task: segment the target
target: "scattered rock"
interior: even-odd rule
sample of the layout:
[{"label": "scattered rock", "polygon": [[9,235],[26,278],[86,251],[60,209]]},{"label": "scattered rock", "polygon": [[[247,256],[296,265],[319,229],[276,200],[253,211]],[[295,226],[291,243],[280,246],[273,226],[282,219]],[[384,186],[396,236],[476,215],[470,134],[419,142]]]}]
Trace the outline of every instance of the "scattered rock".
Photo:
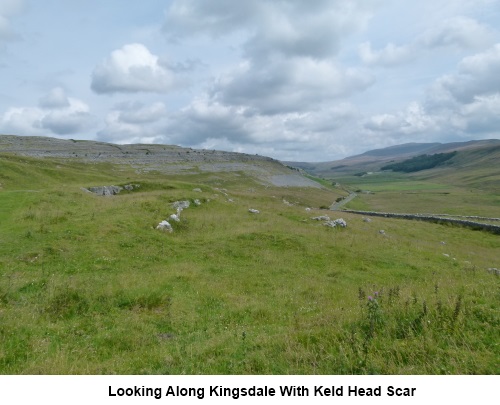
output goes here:
[{"label": "scattered rock", "polygon": [[250,213],[259,214],[260,212],[260,211],[255,209],[250,209],[248,210]]},{"label": "scattered rock", "polygon": [[164,220],[165,221],[161,221],[157,226],[156,229],[167,232],[173,232],[173,229],[171,225],[168,221]]},{"label": "scattered rock", "polygon": [[448,257],[450,257],[450,255],[445,253],[443,253],[443,256]]},{"label": "scattered rock", "polygon": [[173,208],[177,208],[176,209],[180,208],[181,210],[184,209],[189,208],[190,204],[190,202],[186,200],[182,201],[177,201],[172,204]]},{"label": "scattered rock", "polygon": [[305,211],[310,212],[311,210],[311,208],[307,207],[306,206]]},{"label": "scattered rock", "polygon": [[203,191],[199,188],[194,188],[193,191],[196,192],[201,192]]},{"label": "scattered rock", "polygon": [[442,245],[446,245],[446,242],[442,241],[439,243]]},{"label": "scattered rock", "polygon": [[347,224],[345,220],[341,218],[331,221],[327,221],[323,224],[326,226],[332,227],[336,227],[338,226],[343,228],[347,227]]},{"label": "scattered rock", "polygon": [[201,201],[199,199],[195,199],[194,202],[194,203],[196,206],[200,206],[201,205]]},{"label": "scattered rock", "polygon": [[311,219],[321,221],[330,221],[330,217],[325,215],[323,216],[312,217]]},{"label": "scattered rock", "polygon": [[379,230],[379,234],[385,235],[385,231],[383,230]]},{"label": "scattered rock", "polygon": [[373,221],[369,218],[363,218],[363,222],[369,223]]},{"label": "scattered rock", "polygon": [[140,187],[140,185],[138,184],[127,184],[122,187],[128,191],[133,191],[135,189]]},{"label": "scattered rock", "polygon": [[176,222],[180,222],[180,219],[179,214],[174,214],[170,215],[169,219],[170,219]]},{"label": "scattered rock", "polygon": [[157,335],[159,336],[158,337],[163,340],[167,340],[174,339],[175,337],[175,335],[171,333],[161,333]]},{"label": "scattered rock", "polygon": [[337,224],[336,225],[344,228],[347,227],[347,223],[346,222],[343,218],[340,218],[333,221]]}]

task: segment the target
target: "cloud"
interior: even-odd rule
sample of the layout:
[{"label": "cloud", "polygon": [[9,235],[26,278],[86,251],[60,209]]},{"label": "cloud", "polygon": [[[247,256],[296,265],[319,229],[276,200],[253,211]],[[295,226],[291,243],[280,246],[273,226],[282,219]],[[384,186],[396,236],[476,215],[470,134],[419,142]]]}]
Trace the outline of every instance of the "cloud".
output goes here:
[{"label": "cloud", "polygon": [[472,102],[463,106],[460,111],[460,115],[463,119],[465,127],[462,129],[469,133],[484,133],[498,136],[498,128],[500,128],[500,93],[495,93],[495,94],[483,96],[476,96]]},{"label": "cloud", "polygon": [[494,38],[493,30],[485,25],[471,18],[462,16],[459,16],[447,19],[439,27],[430,29],[418,38],[417,42],[429,48],[455,47],[465,49],[479,49],[491,44]]},{"label": "cloud", "polygon": [[9,41],[14,40],[20,38],[13,28],[10,21],[12,17],[21,12],[24,6],[24,0],[3,0],[0,3],[0,44],[4,41]]},{"label": "cloud", "polygon": [[89,106],[80,100],[66,97],[64,90],[60,88],[55,88],[41,98],[39,103],[39,107],[17,107],[9,108],[2,116],[0,122],[0,128],[3,133],[7,133],[23,135],[37,135],[41,136],[60,135],[62,136],[80,133],[89,129],[94,125],[95,119],[90,112]]},{"label": "cloud", "polygon": [[124,45],[123,47],[112,52],[111,55],[96,66],[92,74],[92,79],[91,86],[92,90],[99,94],[120,92],[125,93],[145,92],[164,93],[171,91],[177,86],[175,73],[159,62],[159,57],[151,53],[144,45],[137,43]]},{"label": "cloud", "polygon": [[472,102],[478,96],[491,95],[500,93],[500,60],[500,43],[485,51],[465,58],[460,62],[457,73],[444,76],[438,79],[431,89],[430,96],[430,101],[436,104],[443,104],[447,102],[462,104]]},{"label": "cloud", "polygon": [[359,47],[359,55],[364,64],[370,65],[393,66],[409,62],[416,59],[418,55],[414,45],[406,45],[398,46],[392,43],[390,43],[380,50],[373,50],[370,42],[364,42]]},{"label": "cloud", "polygon": [[330,107],[313,111],[283,113],[271,115],[254,114],[247,109],[239,107],[223,105],[207,97],[202,97],[194,100],[189,106],[174,114],[170,117],[166,126],[162,132],[168,135],[168,141],[187,146],[214,148],[251,153],[267,154],[284,159],[301,155],[303,160],[309,153],[312,160],[313,152],[317,153],[318,145],[322,145],[325,152],[329,149],[338,153],[341,138],[350,136],[349,132],[341,133],[347,128],[352,127],[359,117],[359,113],[353,105],[341,102]]},{"label": "cloud", "polygon": [[105,127],[97,133],[98,139],[106,141],[121,143],[150,143],[158,140],[162,133],[162,128],[165,124],[161,122],[168,118],[166,106],[162,103],[158,102],[148,105],[138,102],[125,102],[115,106],[113,110],[108,113],[105,120]]},{"label": "cloud", "polygon": [[137,102],[131,103],[124,103],[119,106],[120,111],[119,116],[120,121],[133,124],[139,124],[150,123],[155,122],[165,117],[167,110],[166,106],[161,102],[156,102],[150,105],[145,106],[141,103]]},{"label": "cloud", "polygon": [[[228,47],[241,59],[216,74],[206,87],[188,106],[170,115],[163,132],[169,134],[169,139],[182,144],[272,153],[276,156],[306,155],[313,149],[336,154],[367,146],[389,145],[402,141],[445,139],[450,136],[466,136],[464,132],[491,126],[495,119],[491,113],[497,107],[496,90],[496,53],[482,51],[494,43],[499,33],[486,24],[484,16],[492,3],[488,0],[427,0],[412,7],[381,1],[320,0],[311,3],[302,0],[256,1],[240,3],[228,0],[173,0],[166,11],[163,33],[178,46],[216,39],[218,43]],[[402,75],[386,79],[377,67],[398,67],[406,64],[412,67]],[[448,61],[465,55],[475,51],[477,56],[463,59],[456,73],[445,75]],[[413,95],[421,93],[417,88],[432,76],[435,83],[428,88],[428,97],[415,101]],[[361,65],[357,64],[351,50],[356,41],[362,42],[358,49]],[[391,111],[380,102],[380,93],[389,105],[404,105]],[[387,17],[400,19],[396,24],[387,24]],[[400,13],[409,11],[412,24]],[[363,114],[363,109],[379,112]],[[389,40],[381,42],[386,34]]]},{"label": "cloud", "polygon": [[39,101],[39,106],[43,108],[62,108],[70,106],[70,102],[66,95],[65,90],[59,87],[56,87],[50,91],[47,95],[43,96]]},{"label": "cloud", "polygon": [[364,90],[374,83],[374,78],[370,73],[361,69],[351,68],[344,68],[334,62],[326,60],[317,60],[307,57],[283,58],[279,57],[268,63],[260,64],[248,62],[242,64],[217,80],[211,91],[212,97],[219,102],[230,105],[236,105],[248,108],[257,113],[266,114],[275,114],[313,109],[325,102],[345,97]]},{"label": "cloud", "polygon": [[165,131],[175,143],[225,147],[236,151],[244,149],[271,153],[276,156],[279,150],[287,150],[286,154],[290,156],[292,145],[304,153],[322,144],[338,130],[353,124],[359,113],[345,100],[364,91],[374,84],[374,77],[367,69],[343,66],[338,57],[343,40],[365,27],[377,5],[357,0],[321,0],[310,2],[299,0],[286,0],[275,2],[260,0],[242,3],[225,0],[204,1],[200,0],[175,0],[167,10],[163,31],[168,38],[177,42],[195,37],[223,38],[241,51],[241,61],[215,77],[205,93],[195,98],[190,105],[171,115]]},{"label": "cloud", "polygon": [[216,0],[208,2],[199,0],[174,0],[167,10],[163,30],[170,39],[176,39],[203,33],[207,33],[213,36],[218,36],[229,33],[242,28],[257,17],[259,12],[259,1],[243,2],[239,3],[229,0]]},{"label": "cloud", "polygon": [[428,29],[418,36],[410,43],[399,45],[393,43],[389,43],[383,48],[378,50],[374,50],[370,42],[365,42],[360,45],[358,49],[358,53],[363,63],[370,65],[377,65],[386,67],[395,66],[411,62],[421,57],[424,53],[439,49],[448,48],[454,48],[466,50],[477,50],[492,44],[494,40],[494,33],[492,29],[468,17],[459,16],[446,19],[438,26]]},{"label": "cloud", "polygon": [[411,102],[404,111],[394,114],[381,114],[370,117],[364,124],[364,128],[377,132],[383,132],[401,135],[406,135],[421,134],[425,132],[430,133],[435,133],[438,129],[438,123],[436,122],[436,118],[428,114],[423,106],[417,102]]},{"label": "cloud", "polygon": [[429,88],[426,98],[422,103],[412,102],[405,110],[394,113],[387,113],[375,115],[365,120],[363,127],[370,133],[384,133],[392,136],[410,140],[415,135],[428,138],[434,136],[442,139],[463,138],[471,138],[498,137],[498,130],[500,123],[500,79],[498,75],[500,68],[500,43],[482,52],[466,57],[458,64],[456,73],[444,75],[436,80]]},{"label": "cloud", "polygon": [[174,141],[183,145],[199,143],[208,138],[225,139],[235,139],[244,142],[250,140],[250,132],[245,121],[244,112],[236,107],[228,106],[210,100],[205,97],[199,97],[192,101],[190,105],[173,114],[165,132],[169,134]]},{"label": "cloud", "polygon": [[366,24],[375,6],[360,0],[318,0],[311,2],[300,0],[284,0],[277,2],[258,0],[247,2],[236,2],[229,0],[213,0],[209,2],[202,0],[175,0],[167,10],[163,30],[168,38],[177,40],[196,35],[206,35],[210,37],[218,37],[243,32],[245,36],[243,48],[247,59],[266,58],[271,55],[300,56],[319,58],[330,57],[338,52],[341,38],[357,31]]}]

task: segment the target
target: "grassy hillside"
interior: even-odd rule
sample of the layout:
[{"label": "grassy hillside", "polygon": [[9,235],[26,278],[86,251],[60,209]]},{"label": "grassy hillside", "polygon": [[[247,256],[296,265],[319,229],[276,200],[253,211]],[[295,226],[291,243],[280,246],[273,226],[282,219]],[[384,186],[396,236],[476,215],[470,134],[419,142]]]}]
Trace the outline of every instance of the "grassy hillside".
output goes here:
[{"label": "grassy hillside", "polygon": [[[38,159],[3,155],[0,160],[0,374],[359,374],[372,373],[451,374],[496,374],[500,373],[498,273],[487,268],[498,267],[499,236],[441,225],[378,218],[366,223],[358,216],[319,210],[345,193],[332,188],[267,187],[243,171],[178,175],[140,171],[121,165],[83,163],[75,160]],[[200,199],[201,203],[184,210],[172,234],[159,231],[154,227],[174,212],[172,201]],[[81,190],[83,186],[141,184],[138,189],[111,197],[100,197]],[[347,220],[347,228],[329,228],[310,217],[327,214]],[[260,209],[260,214],[249,214],[248,208]]]},{"label": "grassy hillside", "polygon": [[468,216],[500,217],[500,160],[500,145],[486,148],[472,148],[459,151],[443,165],[431,169],[421,170],[411,173],[403,173],[388,171],[376,171],[361,175],[343,174],[333,175],[328,181],[338,182],[350,189],[359,191],[357,198],[348,204],[346,208],[390,212],[427,213],[443,213]]},{"label": "grassy hillside", "polygon": [[[499,156],[500,140],[496,139],[489,140],[461,142],[439,144],[407,144],[369,151],[362,154],[331,162],[301,163],[288,162],[289,165],[302,168],[312,174],[327,178],[349,176],[359,173],[374,172],[382,171],[382,167],[392,164],[396,164],[420,155],[432,155],[457,152],[456,156],[446,164],[454,169],[465,167],[476,169],[484,168],[488,170],[493,170],[498,174],[497,164]],[[482,182],[479,178],[478,184]]]}]

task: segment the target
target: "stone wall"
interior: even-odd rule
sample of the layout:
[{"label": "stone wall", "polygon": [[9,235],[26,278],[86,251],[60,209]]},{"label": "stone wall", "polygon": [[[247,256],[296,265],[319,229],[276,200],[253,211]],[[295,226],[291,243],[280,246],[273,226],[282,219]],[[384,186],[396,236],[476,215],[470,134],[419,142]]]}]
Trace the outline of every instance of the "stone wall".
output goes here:
[{"label": "stone wall", "polygon": [[438,216],[434,216],[426,214],[414,214],[392,213],[374,212],[368,211],[346,210],[342,210],[345,212],[369,216],[374,216],[412,220],[417,220],[438,223],[447,223],[461,226],[473,229],[488,231],[489,232],[500,235],[500,226],[488,224],[467,220],[462,220]]}]

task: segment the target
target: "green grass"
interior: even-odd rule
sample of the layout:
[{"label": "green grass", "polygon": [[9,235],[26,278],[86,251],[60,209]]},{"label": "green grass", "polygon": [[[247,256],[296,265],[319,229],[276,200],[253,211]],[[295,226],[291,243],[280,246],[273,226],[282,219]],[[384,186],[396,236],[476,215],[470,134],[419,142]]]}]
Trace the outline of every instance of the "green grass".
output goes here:
[{"label": "green grass", "polygon": [[473,215],[494,218],[500,218],[500,195],[494,190],[473,188],[446,183],[446,177],[417,177],[410,175],[397,173],[383,172],[363,177],[347,176],[336,178],[341,184],[350,189],[358,191],[358,196],[344,207],[351,209],[380,211],[385,212],[414,213],[429,213],[459,215]]},{"label": "green grass", "polygon": [[[498,266],[499,236],[453,227],[379,217],[366,224],[360,216],[323,211],[317,207],[330,205],[342,193],[336,190],[265,187],[243,173],[227,173],[167,176],[156,173],[138,173],[124,166],[82,164],[78,162],[1,157],[0,220],[0,374],[484,374],[499,374],[499,277],[486,269]],[[153,228],[174,211],[169,204],[175,200],[199,198],[203,205],[184,210],[171,235]],[[105,199],[85,192],[79,187],[129,183],[142,184],[138,190]],[[346,229],[329,229],[310,217],[327,213],[334,218],[342,215],[349,225]],[[376,309],[366,297],[378,292]],[[249,214],[248,207],[261,210],[259,215]],[[226,188],[231,202],[217,189]],[[283,198],[295,205],[285,205]]]}]

